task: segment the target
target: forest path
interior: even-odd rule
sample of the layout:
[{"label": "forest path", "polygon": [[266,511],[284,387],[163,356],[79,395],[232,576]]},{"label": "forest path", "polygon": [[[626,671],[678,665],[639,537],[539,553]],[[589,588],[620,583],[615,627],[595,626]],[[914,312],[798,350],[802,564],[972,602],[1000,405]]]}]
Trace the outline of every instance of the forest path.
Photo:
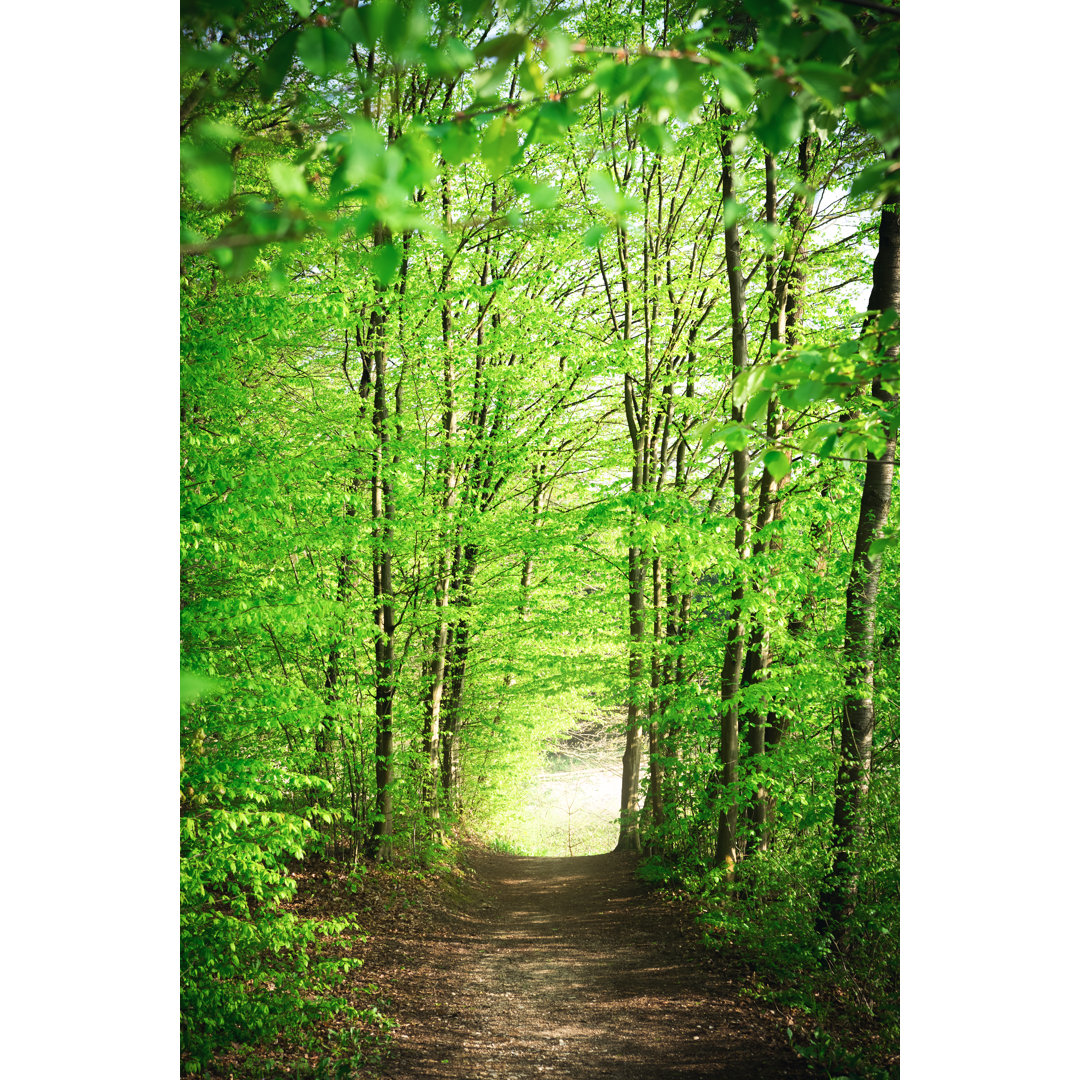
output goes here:
[{"label": "forest path", "polygon": [[468,859],[476,874],[471,907],[420,939],[399,938],[395,947],[398,975],[390,996],[400,1024],[383,1076],[400,1077],[594,1080],[683,1078],[804,1078],[811,1074],[785,1043],[778,1020],[763,1006],[739,996],[739,973],[703,965],[673,908],[633,876],[636,857],[621,853],[569,858],[530,858],[505,855],[473,848]]}]

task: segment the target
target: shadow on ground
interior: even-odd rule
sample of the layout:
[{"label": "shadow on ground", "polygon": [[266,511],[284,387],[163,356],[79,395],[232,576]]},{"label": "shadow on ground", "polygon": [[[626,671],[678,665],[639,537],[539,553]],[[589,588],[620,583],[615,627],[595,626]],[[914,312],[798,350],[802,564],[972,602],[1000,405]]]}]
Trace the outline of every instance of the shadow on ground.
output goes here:
[{"label": "shadow on ground", "polygon": [[394,984],[382,984],[401,1023],[384,1075],[399,1077],[596,1080],[663,1080],[667,1078],[806,1078],[811,1074],[787,1046],[778,1020],[763,1006],[740,996],[738,970],[704,966],[683,917],[633,876],[635,857],[619,853],[571,858],[525,858],[472,849],[469,860],[476,874],[469,904],[422,940],[402,933],[393,944]]}]

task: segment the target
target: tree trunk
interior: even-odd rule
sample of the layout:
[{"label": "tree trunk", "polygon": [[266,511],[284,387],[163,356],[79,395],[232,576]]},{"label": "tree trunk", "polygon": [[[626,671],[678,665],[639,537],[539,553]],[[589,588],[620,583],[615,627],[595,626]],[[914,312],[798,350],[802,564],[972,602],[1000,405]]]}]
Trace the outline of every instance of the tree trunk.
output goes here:
[{"label": "tree trunk", "polygon": [[651,674],[651,692],[649,708],[649,739],[650,801],[654,828],[661,829],[665,823],[666,816],[663,797],[664,773],[658,716],[660,691],[664,661],[660,654],[665,644],[663,635],[664,625],[663,621],[664,609],[661,580],[661,559],[656,555],[652,562],[653,606],[654,614],[653,637],[653,652]]},{"label": "tree trunk", "polygon": [[[628,550],[630,641],[628,668],[628,704],[625,747],[623,756],[620,810],[620,832],[615,850],[641,851],[639,815],[641,753],[641,678],[643,670],[644,626],[644,554],[641,547],[632,542]],[[624,374],[624,409],[633,453],[632,492],[637,497],[645,491],[646,483],[650,372],[646,353],[646,369],[643,387],[643,399],[639,407],[630,374]],[[623,297],[622,340],[629,343],[632,311],[626,229],[619,227],[618,248],[622,273]]]},{"label": "tree trunk", "polygon": [[[774,314],[770,322],[770,341],[794,346],[803,278],[799,256],[810,207],[810,194],[796,193],[793,208],[794,243],[789,244],[779,267],[775,265],[771,256],[767,259],[768,285]],[[751,629],[742,684],[748,687],[765,675],[770,663],[770,631],[759,614]],[[760,560],[767,546],[762,533],[779,515],[777,502],[781,482],[776,481],[766,469],[761,477],[753,557]],[[760,782],[753,793],[749,819],[750,840],[746,853],[767,852],[769,842],[768,827],[771,799],[767,786]],[[766,749],[776,745],[768,740],[769,714],[755,707],[746,716],[749,755],[757,761],[759,770],[763,767]],[[777,224],[776,168],[772,155],[766,155],[766,221]],[[765,435],[770,444],[775,443],[783,429],[783,407],[775,395],[769,400]],[[809,141],[808,135],[799,144],[799,174],[805,188],[810,182]]]},{"label": "tree trunk", "polygon": [[460,730],[464,682],[469,649],[470,626],[467,612],[471,605],[473,583],[479,552],[477,544],[467,544],[455,554],[455,563],[461,570],[454,584],[454,605],[462,614],[454,623],[449,667],[450,691],[443,716],[441,776],[444,804],[448,810],[455,813],[461,810]]},{"label": "tree trunk", "polygon": [[[743,573],[740,565],[735,572],[736,581],[731,594],[732,608],[721,676],[722,700],[726,703],[722,714],[719,762],[723,787],[715,859],[716,865],[724,867],[729,877],[733,874],[737,856],[738,803],[736,789],[738,777],[739,741],[737,693],[740,686],[744,652],[744,629],[742,614],[744,595]],[[725,259],[730,295],[733,384],[746,365],[745,294],[737,223],[732,223],[725,231]],[[748,507],[747,492],[748,454],[744,449],[733,453],[734,511],[736,522],[735,549],[740,564],[746,557]],[[729,135],[722,144],[722,187],[725,200],[734,198],[732,146]],[[735,404],[733,392],[731,415],[732,423],[742,423],[745,409]]]},{"label": "tree trunk", "polygon": [[630,651],[628,669],[629,697],[625,749],[622,760],[622,776],[619,837],[615,850],[640,851],[639,808],[640,788],[641,749],[640,701],[643,666],[644,612],[644,557],[640,548],[631,546],[628,554],[629,574]]},{"label": "tree trunk", "polygon": [[[432,643],[432,656],[428,673],[430,680],[425,709],[424,742],[424,773],[421,790],[421,802],[435,835],[441,835],[441,828],[438,789],[440,774],[441,719],[449,638],[449,623],[447,617],[451,579],[450,553],[444,545],[436,562],[435,601],[438,620]],[[444,457],[439,470],[443,491],[441,508],[444,520],[443,544],[448,546],[451,536],[450,512],[456,495],[456,474],[453,461],[453,442],[457,429],[457,418],[454,399],[454,369],[452,345],[452,315],[449,299],[444,299],[441,316],[444,354],[443,389],[444,399],[443,424],[444,438],[443,449]],[[444,184],[444,209],[448,212],[446,189]]]},{"label": "tree trunk", "polygon": [[[836,782],[831,866],[823,884],[817,928],[820,933],[830,934],[837,949],[845,944],[847,926],[858,896],[857,854],[865,829],[865,798],[869,784],[874,722],[873,704],[876,606],[882,555],[869,553],[874,541],[881,538],[891,503],[897,430],[889,430],[885,447],[879,457],[868,452],[852,565],[847,591],[844,647],[845,693],[842,710],[841,759]],[[896,192],[884,200],[879,231],[879,246],[874,265],[873,288],[868,307],[874,312],[892,308],[899,312],[899,196]],[[884,403],[893,403],[893,399],[875,379],[873,396]],[[889,349],[890,358],[898,359],[899,350]]]},{"label": "tree trunk", "polygon": [[[641,752],[641,708],[644,636],[644,590],[645,560],[642,548],[632,543],[628,550],[630,641],[628,668],[628,706],[625,747],[623,756],[620,813],[620,832],[615,850],[641,851],[639,816]],[[624,375],[624,407],[633,451],[632,492],[638,496],[644,491],[645,485],[647,419],[643,421],[634,404],[634,393],[629,375]],[[627,306],[625,329],[628,333],[629,310]]]},{"label": "tree trunk", "polygon": [[[371,492],[373,549],[372,561],[375,637],[375,694],[376,698],[375,749],[375,819],[371,844],[372,855],[381,860],[390,859],[393,830],[394,734],[393,723],[394,671],[395,660],[394,641],[395,622],[392,565],[394,498],[390,456],[390,438],[386,386],[385,314],[377,302],[371,317],[374,387],[372,420],[374,438]],[[377,244],[390,238],[381,228],[375,237]]]}]

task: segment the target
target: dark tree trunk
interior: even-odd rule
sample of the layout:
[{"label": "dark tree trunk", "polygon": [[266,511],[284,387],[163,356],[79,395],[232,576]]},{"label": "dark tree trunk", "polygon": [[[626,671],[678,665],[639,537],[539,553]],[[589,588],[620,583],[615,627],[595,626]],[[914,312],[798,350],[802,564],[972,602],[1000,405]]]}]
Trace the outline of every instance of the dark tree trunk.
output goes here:
[{"label": "dark tree trunk", "polygon": [[454,622],[449,663],[449,693],[443,716],[441,776],[444,804],[450,812],[459,812],[462,806],[461,792],[460,738],[464,685],[469,649],[470,627],[468,613],[472,600],[472,589],[479,552],[477,544],[467,544],[455,554],[455,562],[460,571],[454,582],[454,604],[461,616]]},{"label": "dark tree trunk", "polygon": [[640,851],[639,806],[640,792],[641,746],[640,697],[642,688],[644,623],[644,557],[640,548],[631,546],[628,555],[629,575],[630,652],[628,668],[629,697],[625,748],[622,760],[622,778],[620,812],[620,832],[615,850]]},{"label": "dark tree trunk", "polygon": [[[616,850],[641,851],[639,812],[641,752],[641,709],[644,637],[644,551],[633,542],[628,551],[630,638],[628,669],[628,705],[625,748],[622,760],[622,776],[620,810],[620,830]],[[624,375],[624,407],[633,454],[632,491],[637,496],[645,490],[647,475],[648,400],[650,376],[647,357],[642,403],[638,405],[633,384],[629,374]],[[620,227],[618,248],[623,280],[623,313],[622,336],[624,342],[629,342],[632,310],[626,231]]]},{"label": "dark tree trunk", "polygon": [[[733,874],[737,856],[738,803],[736,789],[738,779],[739,739],[737,694],[740,686],[744,654],[745,629],[742,619],[744,595],[743,573],[740,566],[735,572],[736,581],[731,593],[732,607],[721,675],[722,698],[725,704],[722,713],[719,761],[722,786],[720,816],[715,856],[716,865],[724,867],[729,875]],[[733,382],[747,365],[745,314],[745,293],[737,222],[724,230],[725,244],[725,260],[730,294],[732,361]],[[746,557],[748,510],[747,488],[748,452],[744,449],[733,453],[734,513],[736,521],[735,549],[740,562]],[[723,142],[722,181],[724,199],[734,198],[732,147],[729,135]],[[732,394],[731,422],[742,423],[745,410],[736,404]]]},{"label": "dark tree trunk", "polygon": [[[393,830],[394,735],[393,724],[394,672],[395,660],[394,637],[395,624],[392,558],[394,499],[390,443],[390,424],[386,386],[385,315],[378,302],[371,316],[370,339],[372,344],[374,385],[372,418],[374,439],[371,493],[373,549],[372,562],[375,638],[375,781],[375,819],[371,844],[372,855],[382,860],[390,859]],[[383,229],[375,240],[383,243],[390,238]]]},{"label": "dark tree trunk", "polygon": [[658,716],[660,688],[662,682],[663,662],[659,653],[664,646],[663,625],[664,608],[662,594],[661,560],[657,555],[652,561],[652,575],[654,622],[653,631],[654,647],[651,672],[651,692],[649,708],[649,738],[650,802],[654,826],[658,829],[664,825],[666,816],[663,797],[664,781],[664,772]]},{"label": "dark tree trunk", "polygon": [[[441,835],[438,789],[440,774],[441,721],[450,631],[447,615],[451,580],[451,556],[445,545],[437,557],[435,569],[435,602],[438,620],[433,637],[431,658],[427,673],[429,680],[425,709],[423,778],[421,788],[421,802],[435,835]],[[453,442],[457,429],[457,418],[454,399],[454,372],[452,330],[453,319],[449,299],[444,299],[441,315],[444,356],[443,388],[444,400],[443,405],[444,457],[439,470],[443,493],[441,507],[444,518],[443,544],[450,545],[452,532],[449,517],[456,495],[456,474],[453,458]],[[449,214],[447,190],[444,183],[444,211]]]},{"label": "dark tree trunk", "polygon": [[[788,247],[779,266],[767,259],[768,282],[773,314],[770,324],[770,341],[795,345],[803,276],[800,253],[811,202],[809,193],[797,193],[794,200],[792,222],[795,239]],[[767,672],[770,661],[770,631],[761,615],[755,618],[750,631],[742,686],[750,686]],[[768,546],[762,532],[779,517],[778,503],[780,483],[765,469],[761,477],[753,555],[759,561]],[[769,842],[768,825],[772,799],[765,783],[759,783],[753,793],[749,816],[748,854],[766,852]],[[769,714],[755,706],[745,716],[749,753],[760,769],[764,766],[764,754],[771,745],[768,738]],[[772,155],[766,155],[766,220],[773,225],[777,222],[776,168]],[[774,445],[783,430],[783,406],[774,395],[767,406],[766,437]],[[804,187],[810,184],[809,148],[810,137],[806,136],[799,145],[799,173]]]},{"label": "dark tree trunk", "polygon": [[[885,447],[879,456],[868,453],[852,566],[846,596],[845,638],[844,642],[845,690],[842,713],[841,759],[836,782],[831,865],[822,889],[817,927],[820,933],[830,934],[836,947],[844,947],[848,923],[858,895],[857,854],[865,829],[865,798],[869,784],[874,722],[873,702],[876,606],[882,555],[870,555],[871,544],[882,536],[891,501],[897,430],[889,430]],[[879,231],[879,246],[874,265],[873,288],[868,306],[873,313],[892,308],[899,314],[899,194],[895,193],[884,200]],[[885,404],[895,403],[876,379],[872,395]],[[890,350],[890,357],[898,359],[898,348]]]}]

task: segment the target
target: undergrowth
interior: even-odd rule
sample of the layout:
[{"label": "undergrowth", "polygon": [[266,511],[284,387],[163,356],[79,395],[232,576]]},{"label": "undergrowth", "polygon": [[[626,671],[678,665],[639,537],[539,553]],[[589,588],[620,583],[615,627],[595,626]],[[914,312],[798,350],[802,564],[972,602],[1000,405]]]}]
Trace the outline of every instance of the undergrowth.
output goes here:
[{"label": "undergrowth", "polygon": [[817,887],[824,867],[791,851],[758,856],[740,863],[736,883],[726,882],[721,871],[685,861],[679,865],[655,855],[642,860],[638,873],[645,880],[672,890],[694,906],[704,942],[709,949],[734,951],[748,968],[747,994],[779,1007],[787,1020],[787,1035],[795,1051],[831,1080],[895,1080],[899,1075],[899,1024],[898,885],[885,868],[864,877],[863,900],[854,916],[845,950],[836,954],[815,930]]},{"label": "undergrowth", "polygon": [[[448,837],[445,846],[429,845],[398,864],[383,864],[364,859],[335,861],[314,856],[288,869],[289,886],[267,917],[270,926],[292,928],[269,944],[250,934],[250,949],[236,958],[229,978],[205,978],[201,984],[210,992],[182,996],[183,1043],[181,1061],[183,1074],[234,1080],[353,1080],[365,1070],[378,1070],[385,1060],[397,1023],[383,989],[363,970],[369,941],[376,942],[387,922],[422,916],[428,891],[461,887],[457,841]],[[211,946],[204,934],[191,940],[209,954]]]}]

